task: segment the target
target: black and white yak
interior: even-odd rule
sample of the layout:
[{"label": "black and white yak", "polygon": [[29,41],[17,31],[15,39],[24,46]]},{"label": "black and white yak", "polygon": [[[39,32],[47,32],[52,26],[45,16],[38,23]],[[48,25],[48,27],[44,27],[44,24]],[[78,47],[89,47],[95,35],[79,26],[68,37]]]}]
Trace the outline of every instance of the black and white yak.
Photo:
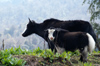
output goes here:
[{"label": "black and white yak", "polygon": [[64,51],[76,51],[74,50],[79,49],[81,54],[81,56],[80,60],[84,62],[88,61],[87,60],[88,52],[90,53],[94,50],[95,46],[95,41],[92,36],[88,33],[84,32],[70,32],[67,30],[62,29],[58,28],[53,29],[55,28],[53,28],[49,28],[51,29],[47,29],[45,35],[48,39],[49,41],[53,42],[54,45],[58,53],[62,53]]},{"label": "black and white yak", "polygon": [[[46,40],[48,43],[48,39],[47,41],[46,37],[44,37],[44,35],[45,31],[43,31],[51,27],[60,28],[67,30],[69,30],[71,32],[75,32],[80,31],[88,33],[93,37],[96,42],[96,34],[95,34],[93,29],[90,23],[86,21],[80,20],[76,20],[64,21],[56,19],[50,18],[52,19],[48,19],[43,22],[44,23],[37,23],[34,21],[29,19],[29,23],[27,24],[27,28],[23,34],[21,35],[24,37],[26,37],[34,33],[40,36]],[[49,47],[49,49],[50,47],[52,51],[54,48],[53,44],[51,42],[50,44],[52,45],[48,45]]]}]

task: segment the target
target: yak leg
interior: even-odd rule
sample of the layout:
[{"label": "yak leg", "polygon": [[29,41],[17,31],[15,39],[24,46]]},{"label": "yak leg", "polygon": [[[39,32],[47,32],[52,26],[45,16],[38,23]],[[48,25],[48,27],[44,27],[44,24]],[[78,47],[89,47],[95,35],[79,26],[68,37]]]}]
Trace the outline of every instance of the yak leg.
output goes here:
[{"label": "yak leg", "polygon": [[54,50],[56,54],[57,51],[53,43],[51,42],[49,43],[48,44],[49,50],[50,48],[53,52]]}]

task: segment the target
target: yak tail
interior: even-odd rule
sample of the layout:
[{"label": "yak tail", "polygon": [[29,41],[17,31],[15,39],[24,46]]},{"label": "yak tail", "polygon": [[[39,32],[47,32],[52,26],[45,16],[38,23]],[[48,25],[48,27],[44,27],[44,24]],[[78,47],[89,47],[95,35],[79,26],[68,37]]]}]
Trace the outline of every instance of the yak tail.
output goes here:
[{"label": "yak tail", "polygon": [[96,43],[92,36],[88,33],[86,35],[88,36],[89,46],[88,44],[88,49],[89,53],[93,53],[92,52],[95,48],[95,43]]}]

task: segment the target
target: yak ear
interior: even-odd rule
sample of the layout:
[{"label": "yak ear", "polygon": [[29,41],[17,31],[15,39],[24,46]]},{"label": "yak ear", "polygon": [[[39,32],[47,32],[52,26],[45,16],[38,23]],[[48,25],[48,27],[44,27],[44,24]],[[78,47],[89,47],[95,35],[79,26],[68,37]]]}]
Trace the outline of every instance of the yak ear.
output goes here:
[{"label": "yak ear", "polygon": [[31,22],[30,18],[28,18],[29,20],[29,22]]},{"label": "yak ear", "polygon": [[58,28],[57,27],[57,31],[67,31],[67,32],[69,31],[64,29]]},{"label": "yak ear", "polygon": [[50,27],[49,29],[56,29],[54,27]]},{"label": "yak ear", "polygon": [[70,32],[68,30],[63,29],[60,31],[66,32]]},{"label": "yak ear", "polygon": [[32,20],[29,18],[28,17],[29,21],[29,24],[33,24]]}]

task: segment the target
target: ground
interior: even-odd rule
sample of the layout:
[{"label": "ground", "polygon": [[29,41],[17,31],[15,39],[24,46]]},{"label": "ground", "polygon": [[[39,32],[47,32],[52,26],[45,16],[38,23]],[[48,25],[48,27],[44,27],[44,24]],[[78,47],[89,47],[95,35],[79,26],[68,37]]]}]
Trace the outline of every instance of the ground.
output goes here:
[{"label": "ground", "polygon": [[49,58],[45,58],[45,59],[41,57],[37,57],[32,55],[14,55],[14,57],[20,58],[25,60],[26,62],[25,66],[100,66],[100,54],[99,53],[95,53],[88,56],[88,62],[87,63],[83,63],[79,61],[80,56],[74,55],[72,56],[70,61],[69,61],[65,59],[63,63],[62,60],[64,59],[61,58],[55,59],[51,62],[50,63]]}]

